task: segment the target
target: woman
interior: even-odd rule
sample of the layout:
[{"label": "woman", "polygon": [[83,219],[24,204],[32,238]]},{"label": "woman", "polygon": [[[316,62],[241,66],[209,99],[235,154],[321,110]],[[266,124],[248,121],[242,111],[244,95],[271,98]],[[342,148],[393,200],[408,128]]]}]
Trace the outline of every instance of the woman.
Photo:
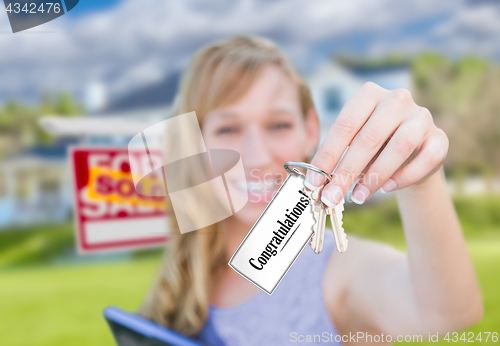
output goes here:
[{"label": "woman", "polygon": [[[348,145],[348,150],[322,194],[322,201],[331,207],[338,204],[358,177],[364,173],[353,191],[352,200],[360,205],[378,190],[395,191],[407,240],[408,254],[401,253],[388,246],[349,236],[349,247],[345,253],[333,252],[333,237],[327,234],[324,251],[318,256],[306,247],[271,297],[227,266],[229,259],[264,209],[281,182],[277,177],[286,176],[283,165],[286,161],[307,161],[319,143],[319,123],[309,90],[287,58],[269,41],[253,37],[236,37],[209,45],[196,54],[183,78],[174,114],[196,111],[206,146],[210,148],[228,148],[240,152],[248,182],[249,203],[239,212],[225,220],[202,230],[173,237],[157,282],[141,308],[141,313],[150,319],[211,344],[277,345],[300,341],[329,342],[371,342],[351,338],[361,332],[379,336],[379,341],[396,341],[397,335],[432,334],[462,329],[480,320],[482,313],[482,300],[473,268],[446,185],[441,164],[449,147],[446,135],[435,126],[429,111],[415,104],[407,90],[388,91],[372,83],[365,84],[347,102],[311,163],[325,171],[332,172]],[[308,172],[306,186],[313,188],[323,184],[323,177]]]}]

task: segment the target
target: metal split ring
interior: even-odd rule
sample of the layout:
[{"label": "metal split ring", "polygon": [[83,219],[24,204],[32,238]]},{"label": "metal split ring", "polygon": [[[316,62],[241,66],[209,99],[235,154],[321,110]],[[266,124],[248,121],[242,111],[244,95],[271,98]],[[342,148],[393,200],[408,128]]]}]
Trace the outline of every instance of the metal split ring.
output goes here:
[{"label": "metal split ring", "polygon": [[291,174],[303,176],[305,179],[305,175],[301,172],[295,169],[290,168],[293,167],[298,167],[313,171],[326,177],[327,181],[325,182],[328,183],[332,178],[330,174],[310,164],[301,162],[289,161],[284,164],[284,166],[285,170]]}]

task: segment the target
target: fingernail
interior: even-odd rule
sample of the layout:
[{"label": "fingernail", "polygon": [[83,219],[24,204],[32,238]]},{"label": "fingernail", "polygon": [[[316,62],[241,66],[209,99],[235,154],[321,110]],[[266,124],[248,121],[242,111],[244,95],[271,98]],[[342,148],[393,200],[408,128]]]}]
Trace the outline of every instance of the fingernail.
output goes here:
[{"label": "fingernail", "polygon": [[391,191],[397,188],[397,184],[393,179],[389,179],[381,188],[381,192],[386,193]]},{"label": "fingernail", "polygon": [[351,200],[355,203],[360,205],[364,203],[368,197],[370,193],[369,189],[366,187],[362,185],[357,185],[359,186],[356,186],[351,195]]},{"label": "fingernail", "polygon": [[304,182],[305,187],[306,187],[311,190],[315,190],[323,184],[325,180],[325,177],[315,172],[311,171],[310,170],[307,174],[306,179]]},{"label": "fingernail", "polygon": [[325,204],[331,208],[333,208],[340,203],[343,197],[343,193],[342,189],[338,186],[334,185],[330,185],[326,189],[322,191],[321,201]]}]

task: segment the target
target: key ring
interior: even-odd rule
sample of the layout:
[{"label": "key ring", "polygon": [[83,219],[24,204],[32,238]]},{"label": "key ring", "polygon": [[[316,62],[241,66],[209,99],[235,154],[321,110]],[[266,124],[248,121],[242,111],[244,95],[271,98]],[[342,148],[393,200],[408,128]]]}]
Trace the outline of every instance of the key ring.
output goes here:
[{"label": "key ring", "polygon": [[305,175],[301,172],[297,170],[292,169],[289,167],[298,167],[313,171],[326,177],[327,181],[325,182],[328,183],[331,179],[331,175],[324,171],[310,164],[301,162],[289,161],[284,164],[284,166],[285,170],[291,174],[303,176],[305,179]]}]

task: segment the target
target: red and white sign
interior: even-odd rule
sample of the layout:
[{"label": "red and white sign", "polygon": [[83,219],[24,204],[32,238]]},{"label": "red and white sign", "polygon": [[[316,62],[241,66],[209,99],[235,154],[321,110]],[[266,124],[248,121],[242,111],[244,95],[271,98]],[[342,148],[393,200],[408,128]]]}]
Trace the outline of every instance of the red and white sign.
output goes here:
[{"label": "red and white sign", "polygon": [[[166,198],[162,196],[144,196],[136,192],[130,170],[130,160],[136,160],[135,164],[149,166],[149,157],[135,153],[129,158],[127,147],[120,148],[112,147],[73,147],[70,152],[70,159],[73,176],[77,246],[80,253],[159,246],[166,243],[168,226],[166,211]],[[151,176],[149,183],[151,189],[164,188],[162,177]],[[154,157],[154,152],[149,154]]]}]

